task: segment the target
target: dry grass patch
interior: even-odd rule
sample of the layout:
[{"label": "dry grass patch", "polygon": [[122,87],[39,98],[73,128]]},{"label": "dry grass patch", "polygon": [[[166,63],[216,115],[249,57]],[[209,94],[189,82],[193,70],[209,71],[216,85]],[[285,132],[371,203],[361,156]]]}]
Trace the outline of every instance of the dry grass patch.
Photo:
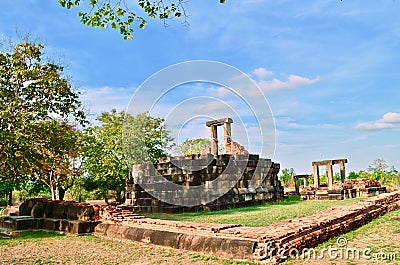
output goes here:
[{"label": "dry grass patch", "polygon": [[24,232],[18,233],[10,238],[0,238],[0,247],[1,251],[0,264],[64,264],[101,265],[122,264],[124,265],[137,264],[145,265],[150,264],[195,264],[199,265],[206,264],[216,265],[221,264],[253,264],[232,261],[215,257],[187,251],[171,249],[158,246],[143,244],[136,242],[122,242],[115,240],[101,238],[91,235],[79,236],[50,232],[37,231],[35,232]]}]

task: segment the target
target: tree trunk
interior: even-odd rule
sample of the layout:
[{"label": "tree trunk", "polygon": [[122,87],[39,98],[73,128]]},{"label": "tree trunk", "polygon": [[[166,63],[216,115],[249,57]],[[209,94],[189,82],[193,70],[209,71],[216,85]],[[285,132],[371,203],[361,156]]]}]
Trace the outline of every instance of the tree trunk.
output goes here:
[{"label": "tree trunk", "polygon": [[116,191],[116,200],[117,202],[121,202],[121,198],[120,193],[119,191]]},{"label": "tree trunk", "polygon": [[105,203],[108,203],[108,196],[107,195],[108,191],[105,191],[104,193],[104,197]]},{"label": "tree trunk", "polygon": [[12,196],[13,190],[11,189],[8,194],[8,206],[12,206],[13,205],[12,200],[13,194]]},{"label": "tree trunk", "polygon": [[61,187],[59,187],[59,200],[64,200],[64,196],[65,196],[66,189],[65,189]]},{"label": "tree trunk", "polygon": [[54,184],[53,181],[53,172],[50,172],[49,179],[49,185],[51,193],[52,200],[55,200]]},{"label": "tree trunk", "polygon": [[52,200],[55,200],[55,194],[53,186],[51,184],[51,188],[50,186]]},{"label": "tree trunk", "polygon": [[60,200],[59,190],[58,183],[56,183],[55,188],[55,198],[56,200]]}]

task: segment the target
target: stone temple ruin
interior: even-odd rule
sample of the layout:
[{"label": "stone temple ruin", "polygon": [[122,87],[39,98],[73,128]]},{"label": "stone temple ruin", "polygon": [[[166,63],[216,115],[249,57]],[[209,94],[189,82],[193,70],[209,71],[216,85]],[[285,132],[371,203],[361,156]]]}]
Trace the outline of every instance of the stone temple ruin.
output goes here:
[{"label": "stone temple ruin", "polygon": [[[312,162],[313,174],[309,175],[298,175],[294,176],[295,184],[295,191],[296,195],[301,195],[301,199],[309,199],[326,200],[328,199],[339,200],[358,197],[368,197],[378,195],[382,193],[386,193],[386,187],[381,187],[379,182],[372,179],[345,179],[345,164],[349,161],[346,159],[338,159],[334,160],[330,160],[316,161]],[[340,165],[340,174],[341,182],[334,182],[333,165],[337,164]],[[321,183],[319,168],[321,166],[325,166],[326,170],[326,183]],[[304,186],[301,192],[300,191],[299,178],[303,178],[304,182]],[[309,187],[309,178],[313,178],[313,185]]]},{"label": "stone temple ruin", "polygon": [[[172,213],[188,211],[217,210],[258,204],[268,201],[274,201],[282,199],[284,195],[283,188],[278,178],[280,164],[254,154],[249,154],[245,148],[231,139],[231,117],[207,122],[205,126],[210,127],[211,137],[211,148],[199,154],[161,158],[154,164],[146,163],[133,166],[132,175],[126,186],[126,200],[123,207],[134,211],[151,212],[168,212]],[[180,185],[184,187],[203,186],[208,193],[215,194],[221,190],[229,188],[227,192],[220,197],[210,202],[204,204],[189,206],[175,205],[151,196],[152,189],[144,190],[137,180],[142,177],[152,180],[160,176],[174,184]],[[164,185],[162,193],[171,196],[180,197],[184,201],[190,200],[185,193],[179,193],[170,185]],[[218,154],[218,139],[217,126],[224,126],[224,140],[225,154]],[[229,177],[239,173],[233,184],[223,180],[222,176]]]},{"label": "stone temple ruin", "polygon": [[[259,227],[249,227],[238,224],[197,223],[154,219],[134,213],[124,207],[134,210],[170,212],[223,209],[228,207],[255,204],[265,201],[281,199],[283,195],[283,189],[278,179],[279,164],[273,162],[269,159],[261,158],[257,155],[248,155],[243,147],[231,140],[231,118],[208,122],[214,143],[210,149],[210,153],[160,159],[156,164],[143,164],[134,166],[132,180],[142,174],[152,173],[146,177],[150,179],[160,176],[182,186],[201,186],[209,187],[211,191],[224,188],[225,184],[222,180],[213,187],[211,180],[219,178],[225,174],[234,174],[236,169],[244,169],[233,187],[223,196],[207,204],[189,207],[168,204],[153,197],[138,184],[134,182],[127,187],[127,197],[125,206],[106,204],[105,205],[62,201],[52,201],[40,198],[28,200],[19,206],[19,216],[0,216],[0,232],[29,229],[66,232],[75,234],[94,233],[98,235],[125,241],[131,241],[205,253],[225,258],[260,262],[270,264],[284,261],[291,255],[307,250],[311,257],[310,249],[335,236],[345,233],[363,225],[373,219],[390,211],[400,209],[400,190],[342,206],[323,210],[310,215],[295,218]],[[344,180],[346,159],[313,161],[314,174],[295,176],[296,193],[311,199],[337,199],[345,197],[370,196],[386,191],[371,179]],[[224,125],[226,154],[218,154],[216,126]],[[334,182],[332,166],[336,164],[340,165],[341,182]],[[319,166],[326,166],[327,183],[322,183],[319,174]],[[305,187],[300,187],[299,178],[304,178]],[[252,183],[254,179],[259,181],[256,189]],[[236,166],[224,173],[231,163]],[[314,185],[310,186],[309,178],[313,178]],[[146,170],[151,165],[154,170]],[[165,188],[166,193],[171,192]]]}]

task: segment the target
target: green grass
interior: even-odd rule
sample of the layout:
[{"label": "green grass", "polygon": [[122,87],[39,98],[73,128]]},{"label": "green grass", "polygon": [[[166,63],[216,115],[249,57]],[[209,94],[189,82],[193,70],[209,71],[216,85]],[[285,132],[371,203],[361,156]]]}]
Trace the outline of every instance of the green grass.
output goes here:
[{"label": "green grass", "polygon": [[336,201],[337,200],[324,200],[319,201],[309,200],[303,201],[297,196],[289,196],[288,198],[280,202],[272,203],[266,203],[261,205],[238,208],[212,212],[200,212],[176,214],[143,214],[149,217],[164,219],[168,220],[185,221],[210,223],[231,224],[238,224],[255,227],[264,226],[282,221],[312,214],[318,211],[326,209],[331,207],[343,205],[362,200],[361,198],[357,198],[353,199]]},{"label": "green grass", "polygon": [[22,244],[29,242],[39,242],[46,239],[50,238],[61,237],[65,236],[65,234],[58,232],[35,231],[34,231],[22,231],[24,232],[19,232],[15,233],[12,237],[0,237],[0,247],[4,246],[8,246],[11,247],[15,245]]}]

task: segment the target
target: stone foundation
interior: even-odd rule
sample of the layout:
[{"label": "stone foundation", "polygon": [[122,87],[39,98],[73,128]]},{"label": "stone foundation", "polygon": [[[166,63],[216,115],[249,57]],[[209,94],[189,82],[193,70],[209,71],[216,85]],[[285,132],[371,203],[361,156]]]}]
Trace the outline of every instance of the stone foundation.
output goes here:
[{"label": "stone foundation", "polygon": [[[124,208],[136,211],[149,212],[167,212],[172,213],[194,211],[208,211],[225,209],[233,207],[239,207],[259,204],[268,201],[274,201],[282,199],[284,195],[283,188],[278,178],[278,173],[281,165],[273,162],[269,159],[259,158],[259,155],[229,155],[227,154],[214,156],[210,154],[204,155],[200,154],[180,157],[170,157],[159,159],[156,164],[143,164],[134,166],[130,182],[135,184],[127,184],[126,189],[126,200]],[[227,193],[210,203],[188,207],[176,205],[171,205],[151,196],[148,191],[143,190],[141,186],[137,184],[136,178],[144,175],[150,179],[156,175],[160,175],[169,181],[184,186],[196,186],[203,185],[208,192],[213,193],[217,193],[222,189],[229,189]],[[221,175],[238,174],[237,172],[241,172],[240,178],[232,177],[238,181],[234,183],[218,179]],[[165,184],[164,194],[173,194],[170,196],[186,196],[180,195],[175,190],[169,189]],[[250,184],[252,180],[258,181],[262,184],[255,188]]]},{"label": "stone foundation", "polygon": [[171,221],[147,218],[133,219],[115,224],[115,222],[105,222],[95,227],[95,234],[125,240],[129,240],[160,245],[180,249],[202,252],[232,259],[277,262],[285,260],[292,249],[300,252],[304,249],[313,247],[335,236],[345,233],[363,225],[371,220],[392,210],[400,209],[400,191],[384,194],[361,201],[317,212],[309,216],[300,217],[261,227],[245,227],[238,224],[215,224]]}]

